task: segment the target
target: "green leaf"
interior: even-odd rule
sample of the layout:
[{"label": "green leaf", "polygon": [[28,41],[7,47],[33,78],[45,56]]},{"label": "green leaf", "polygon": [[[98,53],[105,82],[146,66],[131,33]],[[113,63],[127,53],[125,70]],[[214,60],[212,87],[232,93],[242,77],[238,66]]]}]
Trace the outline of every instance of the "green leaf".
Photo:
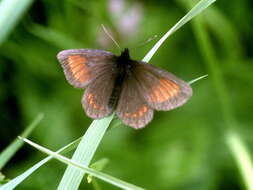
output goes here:
[{"label": "green leaf", "polygon": [[[88,166],[100,142],[111,122],[114,116],[114,114],[111,115],[111,116],[104,118],[100,120],[94,120],[86,132],[82,140],[76,150],[72,158],[73,161],[76,161],[83,164],[83,165]],[[71,165],[69,165],[66,170],[62,179],[58,187],[58,190],[68,189],[69,190],[73,190],[78,189],[78,188],[85,173],[85,171]]]},{"label": "green leaf", "polygon": [[[47,157],[36,164],[30,168],[20,175],[10,181],[4,185],[0,187],[0,190],[11,190],[15,188],[17,186],[22,182],[34,172],[43,165],[49,161],[54,157],[51,156],[49,156]],[[81,138],[78,139],[65,146],[57,151],[57,153],[65,153],[70,151],[74,149],[78,144],[81,140]]]},{"label": "green leaf", "polygon": [[111,184],[120,188],[127,190],[143,190],[143,188],[139,187],[121,180],[112,176],[106,174],[87,167],[88,166],[79,163],[75,161],[69,159],[59,154],[41,146],[25,138],[20,137],[22,140],[39,150],[47,154],[64,163],[70,165],[83,171],[84,174],[85,172],[95,177]]},{"label": "green leaf", "polygon": [[147,62],[149,62],[152,57],[163,43],[168,37],[180,28],[194,17],[196,16],[204,10],[210,5],[216,1],[214,0],[202,0],[195,6],[182,18],[164,35],[153,47],[146,55],[143,59],[142,61]]},{"label": "green leaf", "polygon": [[24,13],[31,4],[32,4],[33,0],[2,0],[0,3],[0,45],[2,44],[8,35],[15,26]]},{"label": "green leaf", "polygon": [[[6,148],[0,154],[0,170],[4,167],[6,163],[10,160],[17,151],[24,143],[24,142],[19,139],[16,139]],[[21,135],[21,136],[26,137],[28,137],[35,128],[43,118],[43,114],[39,114],[34,120],[26,129]]]}]

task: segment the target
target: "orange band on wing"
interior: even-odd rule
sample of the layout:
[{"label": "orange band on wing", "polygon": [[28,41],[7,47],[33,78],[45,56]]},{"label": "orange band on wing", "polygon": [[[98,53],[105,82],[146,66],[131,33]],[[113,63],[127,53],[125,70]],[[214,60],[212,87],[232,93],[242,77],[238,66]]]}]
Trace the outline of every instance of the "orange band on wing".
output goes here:
[{"label": "orange band on wing", "polygon": [[89,80],[89,69],[87,65],[86,66],[87,59],[85,57],[78,55],[70,55],[72,56],[68,56],[68,63],[69,71],[71,72],[72,76],[76,81],[80,82],[84,82],[88,80]]},{"label": "orange band on wing", "polygon": [[138,110],[132,113],[127,113],[129,112],[124,113],[124,117],[127,118],[133,118],[131,117],[136,118],[138,117],[139,118],[143,117],[144,114],[148,111],[148,107],[145,105],[143,105],[137,109]]},{"label": "orange band on wing", "polygon": [[164,78],[161,78],[158,85],[153,87],[150,92],[150,98],[151,102],[157,103],[161,103],[166,101],[177,96],[180,90],[180,87],[175,83],[174,82]]},{"label": "orange band on wing", "polygon": [[94,94],[90,93],[87,95],[87,100],[88,104],[92,106],[93,109],[103,111],[105,110],[105,107],[102,106],[95,103],[96,102],[94,98]]}]

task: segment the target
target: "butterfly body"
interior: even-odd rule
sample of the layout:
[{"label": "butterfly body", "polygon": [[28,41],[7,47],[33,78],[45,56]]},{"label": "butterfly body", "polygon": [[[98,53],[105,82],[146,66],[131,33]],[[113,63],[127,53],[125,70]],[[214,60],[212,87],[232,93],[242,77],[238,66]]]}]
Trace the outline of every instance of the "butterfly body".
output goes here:
[{"label": "butterfly body", "polygon": [[154,110],[170,110],[180,106],[188,100],[192,94],[192,89],[188,84],[170,73],[159,68],[143,62],[132,60],[130,57],[128,49],[126,49],[118,56],[106,51],[101,50],[83,49],[77,49],[75,50],[65,50],[60,52],[57,56],[64,70],[65,75],[70,84],[78,88],[86,88],[82,101],[83,108],[88,116],[95,119],[99,119],[109,115],[114,111],[115,111],[117,115],[125,124],[135,128],[141,128],[147,125],[152,120]]},{"label": "butterfly body", "polygon": [[116,74],[114,86],[109,101],[108,106],[112,108],[116,108],[122,89],[123,82],[129,77],[131,77],[134,67],[134,62],[136,61],[131,60],[129,55],[129,51],[130,50],[126,49],[121,53],[121,55],[116,58],[116,65],[115,74]]}]

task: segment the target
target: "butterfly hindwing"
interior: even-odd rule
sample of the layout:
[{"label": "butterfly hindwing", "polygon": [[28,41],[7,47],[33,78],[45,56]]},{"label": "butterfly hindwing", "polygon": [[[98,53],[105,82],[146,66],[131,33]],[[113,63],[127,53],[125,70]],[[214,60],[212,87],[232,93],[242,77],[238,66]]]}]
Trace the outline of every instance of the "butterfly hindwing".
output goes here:
[{"label": "butterfly hindwing", "polygon": [[124,80],[121,93],[119,99],[116,111],[117,116],[121,119],[123,123],[134,128],[141,128],[143,127],[152,120],[153,116],[153,111],[147,104],[141,95],[138,83],[134,78],[130,77],[128,77],[128,78]]},{"label": "butterfly hindwing", "polygon": [[115,76],[114,73],[108,71],[108,73],[101,75],[89,84],[86,90],[82,99],[82,104],[85,111],[88,116],[94,119],[99,119],[107,116],[112,113],[113,109],[112,107],[109,107],[109,102],[113,89],[115,80]]},{"label": "butterfly hindwing", "polygon": [[104,74],[113,64],[116,56],[113,54],[109,52],[101,50],[87,49],[72,49],[68,50],[64,50],[59,53],[58,53],[57,57],[63,67],[66,78],[70,84],[77,88],[83,88],[85,87],[92,81],[97,77]]},{"label": "butterfly hindwing", "polygon": [[136,129],[144,127],[152,120],[154,110],[171,110],[184,104],[192,95],[192,89],[187,83],[170,73],[155,66],[142,62],[131,60],[129,54],[128,49],[125,49],[119,57],[109,52],[101,50],[87,49],[74,49],[61,51],[57,56],[63,68],[66,78],[70,84],[77,88],[86,88],[85,92],[82,99],[82,105],[87,115],[94,119],[99,119],[108,116],[115,110],[117,116],[121,119],[123,123]]},{"label": "butterfly hindwing", "polygon": [[141,93],[148,105],[152,108],[156,110],[170,110],[180,106],[186,102],[190,98],[192,94],[192,90],[190,86],[185,82],[172,74],[155,66],[142,62],[138,62],[136,68],[134,72],[134,76],[136,77],[140,84],[141,88]]}]

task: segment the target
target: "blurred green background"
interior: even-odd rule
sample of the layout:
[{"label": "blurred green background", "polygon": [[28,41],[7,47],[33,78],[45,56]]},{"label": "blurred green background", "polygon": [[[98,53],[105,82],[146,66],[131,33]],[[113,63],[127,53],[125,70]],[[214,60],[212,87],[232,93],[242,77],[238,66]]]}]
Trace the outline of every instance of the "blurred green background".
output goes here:
[{"label": "blurred green background", "polygon": [[[146,128],[137,131],[122,125],[108,130],[93,160],[108,158],[109,162],[103,172],[148,189],[165,190],[169,189],[190,190],[230,190],[245,189],[241,175],[224,139],[230,129],[235,129],[252,154],[253,142],[253,101],[252,97],[253,89],[253,4],[251,0],[232,1],[218,0],[218,1],[170,37],[152,58],[151,63],[161,67],[188,81],[205,74],[210,76],[193,84],[194,95],[186,105],[170,112],[156,112],[154,119]],[[33,133],[31,139],[48,148],[55,150],[83,135],[92,120],[87,117],[82,109],[80,102],[84,90],[75,89],[67,83],[60,65],[56,59],[56,54],[63,49],[80,48],[104,49],[119,54],[118,50],[101,28],[101,23],[106,26],[122,47],[130,47],[131,58],[141,60],[158,39],[190,9],[189,1],[177,0],[172,1],[160,0],[137,1],[119,0],[99,0],[95,1],[79,0],[37,0],[28,2],[29,6],[16,26],[0,46],[0,151],[4,149],[27,125],[38,113],[43,112],[46,116]],[[23,182],[17,189],[24,190],[56,189],[66,166],[56,161],[51,161]],[[26,144],[15,156],[1,172],[8,178],[14,178],[45,156]],[[98,180],[101,189],[117,189],[117,188]],[[84,179],[80,189],[94,189]],[[147,44],[140,45],[155,35],[159,37]],[[21,1],[14,5],[21,6]]]}]

